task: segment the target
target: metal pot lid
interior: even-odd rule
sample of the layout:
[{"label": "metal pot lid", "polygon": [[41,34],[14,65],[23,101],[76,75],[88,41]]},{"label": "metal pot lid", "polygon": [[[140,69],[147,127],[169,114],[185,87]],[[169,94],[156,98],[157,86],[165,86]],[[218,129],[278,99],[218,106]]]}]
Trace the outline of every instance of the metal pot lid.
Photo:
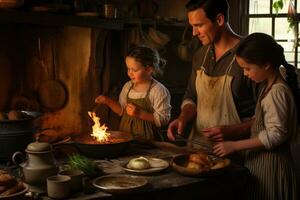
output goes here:
[{"label": "metal pot lid", "polygon": [[35,142],[31,143],[28,145],[26,150],[32,152],[40,152],[51,151],[51,145],[49,143],[41,142]]}]

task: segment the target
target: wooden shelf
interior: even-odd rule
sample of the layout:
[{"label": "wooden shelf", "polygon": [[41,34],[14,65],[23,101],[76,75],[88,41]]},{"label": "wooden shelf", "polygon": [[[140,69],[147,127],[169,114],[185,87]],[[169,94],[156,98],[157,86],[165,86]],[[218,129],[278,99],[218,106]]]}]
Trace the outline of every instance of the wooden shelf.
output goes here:
[{"label": "wooden shelf", "polygon": [[148,19],[141,19],[143,20],[135,19],[109,19],[103,18],[96,16],[79,16],[71,14],[64,14],[49,12],[22,11],[20,10],[0,10],[0,23],[24,23],[42,25],[68,26],[96,27],[101,28],[116,30],[123,30],[127,26],[131,26],[136,25],[140,23],[144,25],[172,26],[177,27],[181,27],[185,26],[185,22],[178,22],[158,20]]},{"label": "wooden shelf", "polygon": [[76,26],[95,27],[109,29],[120,30],[124,29],[124,20],[120,19],[106,19],[98,17],[90,16],[80,16],[68,14],[62,14],[47,12],[22,11],[11,10],[0,10],[0,22],[5,23],[27,23],[31,24],[50,25],[60,25],[58,26],[65,25]]}]

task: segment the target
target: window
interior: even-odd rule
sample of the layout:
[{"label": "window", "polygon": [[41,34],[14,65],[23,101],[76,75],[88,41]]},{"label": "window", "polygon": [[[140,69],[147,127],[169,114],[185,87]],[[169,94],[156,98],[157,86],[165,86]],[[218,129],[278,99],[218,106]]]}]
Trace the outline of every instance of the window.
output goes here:
[{"label": "window", "polygon": [[[294,47],[294,34],[293,30],[289,30],[289,24],[287,20],[287,16],[289,1],[285,1],[284,7],[278,13],[273,9],[272,5],[275,0],[249,0],[249,4],[248,15],[249,19],[248,32],[249,34],[255,32],[262,32],[273,36],[278,43],[284,47],[285,51],[285,56],[287,61],[291,64],[295,66],[300,70],[300,54],[298,51],[298,46]],[[299,14],[300,8],[300,0],[293,0]]]}]

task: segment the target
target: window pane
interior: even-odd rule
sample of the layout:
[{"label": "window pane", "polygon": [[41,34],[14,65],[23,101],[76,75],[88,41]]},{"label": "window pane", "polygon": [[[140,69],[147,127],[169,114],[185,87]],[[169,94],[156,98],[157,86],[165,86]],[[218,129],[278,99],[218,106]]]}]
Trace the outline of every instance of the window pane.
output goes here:
[{"label": "window pane", "polygon": [[275,18],[275,39],[278,40],[293,40],[294,37],[293,30],[290,30],[289,28],[289,24],[287,20],[287,18]]},{"label": "window pane", "polygon": [[272,23],[271,18],[249,18],[249,34],[255,32],[262,32],[267,34],[272,35]]},{"label": "window pane", "polygon": [[279,44],[284,48],[285,56],[285,57],[287,61],[288,62],[293,65],[295,64],[294,61],[294,54],[295,56],[294,49],[294,43],[292,42],[278,42],[278,44]]},{"label": "window pane", "polygon": [[271,1],[269,0],[249,0],[249,13],[252,14],[269,14],[270,12],[270,7]]},{"label": "window pane", "polygon": [[[285,13],[285,15],[288,11],[289,2],[285,0],[284,1],[283,0],[284,4],[282,9],[277,12],[279,13]],[[273,11],[272,11],[275,15],[276,13],[276,12],[274,8],[273,7]],[[272,1],[275,2],[275,0]]]}]

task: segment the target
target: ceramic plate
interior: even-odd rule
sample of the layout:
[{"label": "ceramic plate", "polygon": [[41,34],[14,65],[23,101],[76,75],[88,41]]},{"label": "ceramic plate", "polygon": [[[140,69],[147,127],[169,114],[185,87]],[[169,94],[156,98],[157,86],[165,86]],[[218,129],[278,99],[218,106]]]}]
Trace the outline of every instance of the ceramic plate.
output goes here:
[{"label": "ceramic plate", "polygon": [[122,168],[127,172],[135,174],[139,174],[144,175],[148,174],[157,173],[169,167],[169,163],[166,161],[162,159],[156,158],[147,158],[151,167],[147,169],[140,170],[127,168],[128,161],[127,163],[125,163],[121,164]]},{"label": "ceramic plate", "polygon": [[189,160],[189,154],[185,155],[181,155],[175,156],[172,160],[171,165],[174,170],[179,173],[186,176],[199,177],[205,177],[214,176],[218,175],[222,173],[227,169],[231,162],[229,159],[225,159],[217,157],[216,158],[215,164],[208,170],[199,169],[189,168],[187,167]]},{"label": "ceramic plate", "polygon": [[127,193],[135,191],[143,187],[147,184],[147,182],[146,178],[140,176],[126,175],[118,174],[114,174],[116,175],[108,175],[97,178],[93,181],[93,186],[97,188],[99,188],[107,192],[112,193]]}]

